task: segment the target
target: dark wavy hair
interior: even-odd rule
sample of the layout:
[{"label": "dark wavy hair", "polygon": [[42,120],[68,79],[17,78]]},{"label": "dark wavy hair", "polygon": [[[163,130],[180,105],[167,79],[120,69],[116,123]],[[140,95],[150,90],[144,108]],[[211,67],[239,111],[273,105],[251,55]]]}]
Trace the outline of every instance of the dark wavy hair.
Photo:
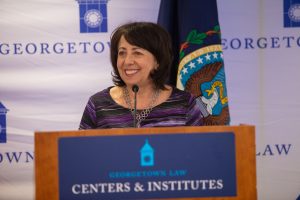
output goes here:
[{"label": "dark wavy hair", "polygon": [[132,23],[125,24],[119,27],[112,33],[111,40],[110,57],[113,68],[112,76],[114,84],[118,86],[125,86],[124,82],[121,78],[117,68],[118,51],[119,41],[123,35],[127,42],[133,45],[137,46],[146,50],[152,53],[156,59],[159,65],[158,68],[151,73],[150,76],[153,81],[155,86],[160,89],[165,89],[164,85],[168,79],[173,58],[172,45],[170,36],[168,32],[163,28],[157,24],[149,22],[136,22]]}]

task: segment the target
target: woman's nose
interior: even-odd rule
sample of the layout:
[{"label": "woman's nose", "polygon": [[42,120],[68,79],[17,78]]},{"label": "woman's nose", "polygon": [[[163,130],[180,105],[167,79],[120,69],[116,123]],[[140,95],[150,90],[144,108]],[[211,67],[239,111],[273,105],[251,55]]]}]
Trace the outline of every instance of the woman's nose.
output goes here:
[{"label": "woman's nose", "polygon": [[127,55],[126,56],[124,62],[127,64],[133,64],[134,63],[134,59],[133,55],[129,54]]}]

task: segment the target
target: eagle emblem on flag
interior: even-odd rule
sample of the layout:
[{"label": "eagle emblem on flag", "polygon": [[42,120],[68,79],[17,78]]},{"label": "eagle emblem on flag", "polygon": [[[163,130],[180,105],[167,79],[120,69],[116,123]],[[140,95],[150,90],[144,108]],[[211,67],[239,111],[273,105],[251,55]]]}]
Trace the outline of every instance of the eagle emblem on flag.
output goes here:
[{"label": "eagle emblem on flag", "polygon": [[186,55],[185,54],[185,50],[189,48],[190,45],[202,45],[207,38],[214,34],[220,34],[219,26],[215,26],[213,30],[208,31],[205,33],[198,33],[197,30],[192,30],[188,35],[186,41],[181,44],[179,54],[180,61],[179,63],[177,81],[177,88],[188,91],[200,98],[205,105],[208,114],[205,118],[205,125],[212,125],[229,124],[229,117],[228,100],[226,88],[225,75],[223,63],[223,55],[221,45],[218,44],[202,47],[193,51]]}]

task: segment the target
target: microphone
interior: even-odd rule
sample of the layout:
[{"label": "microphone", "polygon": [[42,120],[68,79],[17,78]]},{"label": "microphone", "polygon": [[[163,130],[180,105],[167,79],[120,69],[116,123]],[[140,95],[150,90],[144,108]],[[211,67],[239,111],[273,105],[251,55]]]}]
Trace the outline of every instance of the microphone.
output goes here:
[{"label": "microphone", "polygon": [[137,93],[139,89],[138,84],[137,86],[136,84],[132,86],[132,91],[135,93]]},{"label": "microphone", "polygon": [[136,84],[132,86],[132,90],[134,93],[134,117],[133,115],[134,121],[134,126],[136,129],[137,125],[136,119],[137,107],[136,109],[137,105],[137,93],[139,89],[138,84],[137,86]]}]

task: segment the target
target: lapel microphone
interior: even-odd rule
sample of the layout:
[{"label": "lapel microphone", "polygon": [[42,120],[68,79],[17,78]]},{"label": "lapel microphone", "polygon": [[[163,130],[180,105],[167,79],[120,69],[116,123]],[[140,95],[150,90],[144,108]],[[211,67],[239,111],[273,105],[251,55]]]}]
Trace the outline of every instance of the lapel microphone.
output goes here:
[{"label": "lapel microphone", "polygon": [[134,125],[135,129],[137,126],[136,118],[137,108],[136,109],[137,105],[137,93],[139,89],[138,84],[137,86],[136,84],[132,86],[132,90],[134,93],[134,114],[133,119],[134,117],[134,123],[133,121]]}]

